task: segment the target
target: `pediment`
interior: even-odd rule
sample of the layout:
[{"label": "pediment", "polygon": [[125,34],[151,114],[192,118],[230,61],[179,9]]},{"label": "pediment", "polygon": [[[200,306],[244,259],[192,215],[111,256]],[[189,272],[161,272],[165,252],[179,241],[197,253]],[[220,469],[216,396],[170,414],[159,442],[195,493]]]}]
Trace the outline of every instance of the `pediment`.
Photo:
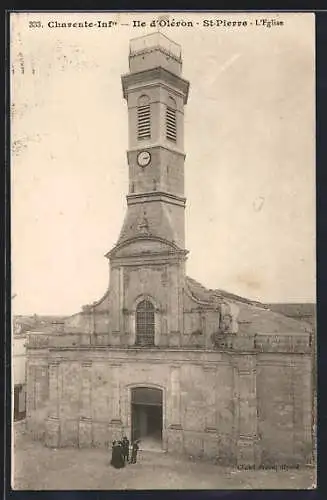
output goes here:
[{"label": "pediment", "polygon": [[158,255],[178,252],[182,251],[178,247],[170,242],[164,240],[159,238],[153,238],[146,236],[148,237],[142,237],[134,238],[123,243],[117,246],[107,254],[107,257],[111,258],[113,257],[118,258],[136,256]]}]

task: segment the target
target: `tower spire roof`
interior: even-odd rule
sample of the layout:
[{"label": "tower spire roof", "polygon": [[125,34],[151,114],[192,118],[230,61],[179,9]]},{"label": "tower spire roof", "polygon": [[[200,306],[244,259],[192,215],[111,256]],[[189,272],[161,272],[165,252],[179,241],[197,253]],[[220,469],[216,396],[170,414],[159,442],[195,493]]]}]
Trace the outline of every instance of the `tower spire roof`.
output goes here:
[{"label": "tower spire roof", "polygon": [[165,68],[176,75],[180,76],[182,69],[181,46],[160,32],[155,32],[150,34],[132,39],[130,40],[129,61],[129,68],[131,72],[138,72],[157,67],[161,67]]}]

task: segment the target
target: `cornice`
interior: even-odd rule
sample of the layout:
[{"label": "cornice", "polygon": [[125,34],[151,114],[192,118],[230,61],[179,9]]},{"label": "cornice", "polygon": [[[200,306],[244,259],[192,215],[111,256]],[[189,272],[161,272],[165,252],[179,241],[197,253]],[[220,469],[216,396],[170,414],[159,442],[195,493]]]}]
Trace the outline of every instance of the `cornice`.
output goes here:
[{"label": "cornice", "polygon": [[180,56],[178,57],[170,51],[166,49],[163,47],[153,46],[155,47],[151,47],[145,48],[141,50],[130,51],[129,58],[131,59],[135,57],[153,52],[159,51],[173,59],[177,62],[177,63],[182,64],[182,59]]},{"label": "cornice", "polygon": [[156,236],[146,235],[140,235],[136,236],[127,239],[117,245],[104,256],[107,258],[113,258],[117,251],[118,251],[132,243],[144,240],[150,241],[154,241],[158,242],[163,243],[168,246],[171,250],[164,253],[172,255],[175,254],[185,255],[189,252],[187,250],[179,248],[177,245],[168,240]]},{"label": "cornice", "polygon": [[163,145],[159,143],[141,143],[143,144],[139,144],[135,147],[131,148],[127,150],[127,158],[131,153],[135,153],[142,150],[146,150],[163,149],[171,153],[173,153],[183,157],[184,159],[186,158],[186,154],[180,150],[172,146],[173,147],[168,147]]},{"label": "cornice", "polygon": [[160,254],[158,253],[151,256],[146,256],[146,257],[142,254],[132,254],[128,256],[117,257],[115,256],[111,258],[112,267],[118,266],[129,267],[129,266],[134,267],[160,266],[178,264],[182,261],[186,261],[186,253],[181,251],[173,253],[168,253],[168,252]]},{"label": "cornice", "polygon": [[166,192],[154,191],[152,192],[138,193],[130,194],[126,196],[128,206],[137,204],[141,203],[154,202],[163,202],[172,204],[180,206],[185,208],[186,198],[175,195]]},{"label": "cornice", "polygon": [[170,85],[176,88],[182,92],[184,97],[184,104],[188,103],[187,102],[189,89],[189,82],[162,67],[154,68],[135,73],[130,73],[126,74],[121,77],[124,98],[127,99],[127,94],[128,90],[132,85],[143,84],[154,80],[161,81]]}]

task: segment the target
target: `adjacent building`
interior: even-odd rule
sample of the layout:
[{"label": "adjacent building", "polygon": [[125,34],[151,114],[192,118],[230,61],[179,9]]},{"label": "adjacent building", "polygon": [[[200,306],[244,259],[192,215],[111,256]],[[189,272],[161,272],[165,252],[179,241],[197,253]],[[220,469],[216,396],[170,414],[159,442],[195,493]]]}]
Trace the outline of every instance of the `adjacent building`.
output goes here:
[{"label": "adjacent building", "polygon": [[12,404],[14,421],[16,421],[24,419],[26,415],[26,339],[26,331],[23,324],[14,319],[13,324],[12,351],[12,378],[13,396]]},{"label": "adjacent building", "polygon": [[27,372],[26,368],[27,364],[27,352],[28,336],[30,331],[38,332],[39,335],[46,335],[50,328],[51,334],[58,329],[58,325],[63,325],[64,318],[55,316],[40,316],[35,314],[33,315],[17,315],[13,316],[12,327],[12,386],[13,390],[12,395],[12,405],[14,421],[23,420],[26,415],[26,386]]}]

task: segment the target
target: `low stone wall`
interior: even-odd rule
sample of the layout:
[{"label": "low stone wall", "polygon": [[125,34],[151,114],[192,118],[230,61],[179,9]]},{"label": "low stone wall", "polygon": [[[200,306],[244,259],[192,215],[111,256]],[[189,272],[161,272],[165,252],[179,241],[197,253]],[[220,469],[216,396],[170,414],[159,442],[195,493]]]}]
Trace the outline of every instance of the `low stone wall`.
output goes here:
[{"label": "low stone wall", "polygon": [[[260,334],[262,333],[248,335],[244,334],[240,335],[213,335],[209,346],[205,346],[208,350],[252,352],[256,353],[269,352],[312,353],[311,338],[310,332],[297,334],[287,333],[269,334]],[[123,347],[127,349],[134,349],[135,345],[128,345],[127,333],[125,337],[125,344],[120,345],[116,343],[112,346],[112,337],[108,334],[86,333],[82,332],[66,333],[59,332],[55,333],[34,332],[28,335],[28,349],[61,348],[73,348],[98,346],[113,347],[111,348]],[[204,349],[198,346],[199,342],[195,340],[193,346],[189,339],[187,344],[181,346],[180,341],[184,337],[176,333],[170,337],[176,337],[176,341],[169,347],[188,350],[197,348],[201,350]],[[163,346],[157,345],[158,349],[166,349],[170,346]]]}]

